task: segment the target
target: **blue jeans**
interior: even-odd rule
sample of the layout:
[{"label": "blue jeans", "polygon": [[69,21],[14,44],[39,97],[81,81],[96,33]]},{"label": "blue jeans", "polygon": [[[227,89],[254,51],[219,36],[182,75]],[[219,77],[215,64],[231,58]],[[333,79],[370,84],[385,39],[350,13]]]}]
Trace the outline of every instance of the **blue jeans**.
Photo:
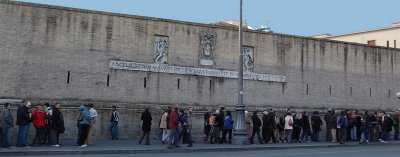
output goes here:
[{"label": "blue jeans", "polygon": [[119,131],[118,122],[112,122],[110,128],[111,133],[112,137],[111,139],[114,140],[119,140]]},{"label": "blue jeans", "polygon": [[8,140],[8,136],[9,128],[2,128],[2,137],[1,146],[6,147],[8,147],[10,144]]},{"label": "blue jeans", "polygon": [[361,136],[360,143],[364,144],[362,143],[366,143],[366,142],[369,138],[369,132],[367,131],[363,131],[361,132]]},{"label": "blue jeans", "polygon": [[292,141],[292,135],[293,129],[286,129],[284,130],[285,134],[285,140],[289,143],[293,142]]},{"label": "blue jeans", "polygon": [[179,130],[178,128],[173,128],[169,129],[171,130],[169,137],[169,142],[170,146],[178,146]]},{"label": "blue jeans", "polygon": [[320,137],[319,132],[321,131],[313,131],[312,136],[312,141],[318,142],[320,141],[319,137],[320,139],[319,135]]},{"label": "blue jeans", "polygon": [[260,130],[253,130],[253,132],[250,138],[250,143],[253,144],[254,144],[254,141],[253,141],[255,134],[257,134],[258,140],[260,144],[263,144],[263,141],[260,134]]},{"label": "blue jeans", "polygon": [[382,134],[382,138],[381,139],[385,141],[389,140],[389,137],[390,135],[388,131],[383,131]]},{"label": "blue jeans", "polygon": [[307,142],[308,141],[308,137],[310,137],[306,134],[309,132],[309,129],[304,129],[303,127],[302,131],[303,130],[301,135],[301,139],[300,137],[301,141],[304,141],[304,136]]},{"label": "blue jeans", "polygon": [[163,133],[163,128],[160,128],[160,130],[157,135],[156,138],[160,140],[162,139]]},{"label": "blue jeans", "polygon": [[351,130],[351,140],[353,141],[357,141],[357,128],[356,127],[352,127]]},{"label": "blue jeans", "polygon": [[29,128],[29,124],[25,124],[27,125],[21,125],[19,126],[18,137],[18,141],[17,146],[23,146],[27,145],[27,132]]}]

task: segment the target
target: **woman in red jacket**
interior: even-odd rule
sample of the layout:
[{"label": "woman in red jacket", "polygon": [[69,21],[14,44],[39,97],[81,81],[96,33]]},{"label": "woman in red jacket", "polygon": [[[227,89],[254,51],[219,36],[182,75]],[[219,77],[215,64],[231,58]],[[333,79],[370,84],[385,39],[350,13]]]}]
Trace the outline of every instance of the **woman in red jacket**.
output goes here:
[{"label": "woman in red jacket", "polygon": [[43,139],[46,124],[45,119],[46,121],[46,115],[45,106],[41,104],[38,104],[36,108],[34,110],[32,114],[33,118],[33,126],[35,127],[36,131],[36,132],[35,136],[31,145],[34,146],[37,142],[39,145],[39,147],[42,143],[42,137]]}]

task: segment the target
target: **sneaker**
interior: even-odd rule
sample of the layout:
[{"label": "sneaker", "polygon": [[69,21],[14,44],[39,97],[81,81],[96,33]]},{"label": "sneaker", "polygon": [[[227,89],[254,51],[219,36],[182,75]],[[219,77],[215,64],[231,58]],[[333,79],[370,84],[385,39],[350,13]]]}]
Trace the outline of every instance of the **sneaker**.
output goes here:
[{"label": "sneaker", "polygon": [[82,147],[83,148],[88,146],[85,144],[79,146],[77,147]]}]

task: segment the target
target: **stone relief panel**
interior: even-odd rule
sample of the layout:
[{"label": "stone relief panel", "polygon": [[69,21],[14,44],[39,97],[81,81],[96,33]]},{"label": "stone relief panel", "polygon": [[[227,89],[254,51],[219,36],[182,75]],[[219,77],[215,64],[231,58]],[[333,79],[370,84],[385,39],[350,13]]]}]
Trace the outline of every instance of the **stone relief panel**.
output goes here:
[{"label": "stone relief panel", "polygon": [[244,67],[243,65],[244,71],[253,71],[254,67],[254,48],[252,47],[243,47],[243,61]]},{"label": "stone relief panel", "polygon": [[168,37],[164,36],[155,36],[154,47],[154,53],[153,60],[154,58],[154,63],[161,64],[168,64],[168,48],[169,46]]},{"label": "stone relief panel", "polygon": [[203,35],[202,33],[201,40],[202,52],[205,56],[209,56],[211,55],[213,50],[215,49],[216,41],[215,34],[211,33],[204,33]]}]

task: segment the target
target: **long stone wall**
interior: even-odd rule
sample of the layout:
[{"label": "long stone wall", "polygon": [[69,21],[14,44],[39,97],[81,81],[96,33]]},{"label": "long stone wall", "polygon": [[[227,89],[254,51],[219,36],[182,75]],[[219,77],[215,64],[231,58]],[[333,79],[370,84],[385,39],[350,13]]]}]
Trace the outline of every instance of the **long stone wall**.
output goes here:
[{"label": "long stone wall", "polygon": [[[36,102],[50,102],[61,101],[66,107],[66,115],[73,119],[77,107],[84,102],[94,102],[98,106],[103,118],[97,132],[102,137],[106,137],[109,107],[119,103],[126,119],[130,121],[122,124],[124,137],[133,137],[140,132],[140,120],[137,119],[144,105],[153,108],[154,120],[153,131],[158,127],[158,109],[178,102],[185,106],[194,106],[198,112],[197,119],[201,122],[201,114],[209,107],[217,108],[224,106],[232,110],[237,102],[237,80],[233,78],[199,75],[181,74],[112,68],[109,64],[113,61],[131,62],[149,65],[153,64],[191,69],[206,69],[202,71],[238,71],[238,31],[234,28],[180,21],[76,9],[18,2],[0,1],[0,98],[22,99],[29,98]],[[249,110],[260,110],[268,106],[318,109],[322,110],[326,108],[377,109],[391,110],[400,108],[395,94],[399,89],[400,57],[398,49],[368,46],[357,44],[246,30],[244,34],[245,70],[250,73],[281,78],[265,80],[249,79],[244,81],[244,102]],[[72,132],[65,137],[74,137]],[[201,128],[202,122],[195,126]],[[74,127],[73,120],[69,126]]]}]

